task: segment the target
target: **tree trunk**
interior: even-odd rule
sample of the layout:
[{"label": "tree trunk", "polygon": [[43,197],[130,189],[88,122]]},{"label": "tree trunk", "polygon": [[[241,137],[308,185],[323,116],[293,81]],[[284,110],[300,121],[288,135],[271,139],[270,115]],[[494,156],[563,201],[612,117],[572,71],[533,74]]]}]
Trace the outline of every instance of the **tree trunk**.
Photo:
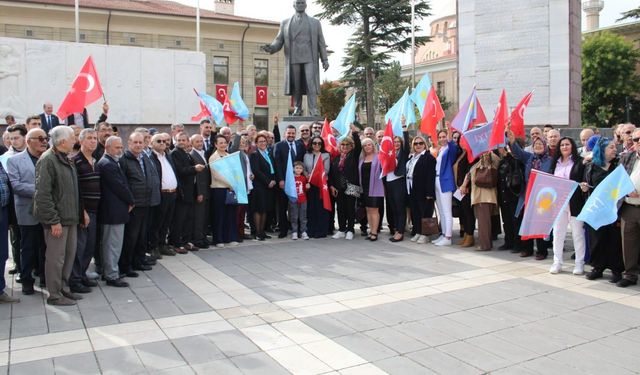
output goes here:
[{"label": "tree trunk", "polygon": [[368,59],[365,66],[366,96],[366,104],[367,126],[373,128],[375,124],[375,111],[373,95],[374,85],[373,81],[372,62],[371,58],[372,54],[370,37],[370,28],[369,17],[367,14],[363,14],[363,39],[364,49]]}]

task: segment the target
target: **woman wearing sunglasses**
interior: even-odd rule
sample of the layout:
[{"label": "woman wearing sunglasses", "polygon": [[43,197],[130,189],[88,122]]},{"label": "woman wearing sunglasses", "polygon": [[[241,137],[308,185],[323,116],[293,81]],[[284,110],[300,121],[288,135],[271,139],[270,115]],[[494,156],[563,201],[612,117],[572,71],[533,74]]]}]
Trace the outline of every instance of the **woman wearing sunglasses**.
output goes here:
[{"label": "woman wearing sunglasses", "polygon": [[428,151],[426,141],[424,137],[417,135],[412,142],[412,148],[413,154],[406,164],[406,185],[410,203],[412,223],[412,236],[411,241],[423,244],[427,242],[427,236],[422,234],[421,227],[422,218],[432,216],[434,211],[435,188],[436,176],[436,160]]},{"label": "woman wearing sunglasses", "polygon": [[[310,238],[324,238],[327,236],[329,227],[328,223],[329,211],[325,210],[321,199],[322,195],[318,187],[311,185],[307,193],[307,233]],[[330,170],[330,155],[326,152],[323,139],[319,136],[313,136],[310,141],[307,151],[303,159],[305,174],[309,180],[317,162],[321,157],[325,173],[328,177]]]}]

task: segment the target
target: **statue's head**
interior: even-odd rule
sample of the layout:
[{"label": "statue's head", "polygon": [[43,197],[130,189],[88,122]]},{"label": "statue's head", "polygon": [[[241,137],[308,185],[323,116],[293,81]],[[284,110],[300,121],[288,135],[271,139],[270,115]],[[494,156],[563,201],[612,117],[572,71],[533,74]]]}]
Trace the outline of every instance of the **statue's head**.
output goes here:
[{"label": "statue's head", "polygon": [[300,13],[305,12],[305,11],[307,7],[307,1],[305,0],[294,0],[293,5],[295,10]]}]

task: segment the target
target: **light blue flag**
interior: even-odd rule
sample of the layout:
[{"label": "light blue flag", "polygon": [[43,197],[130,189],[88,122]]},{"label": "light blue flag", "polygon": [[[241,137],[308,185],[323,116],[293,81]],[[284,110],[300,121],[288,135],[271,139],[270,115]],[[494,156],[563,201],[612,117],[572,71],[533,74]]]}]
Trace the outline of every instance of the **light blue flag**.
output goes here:
[{"label": "light blue flag", "polygon": [[337,140],[340,141],[346,137],[349,133],[350,125],[355,121],[356,101],[356,94],[354,93],[350,98],[345,105],[341,110],[334,122],[332,127],[339,131],[340,135]]},{"label": "light blue flag", "polygon": [[431,88],[432,84],[429,78],[428,74],[424,74],[418,84],[415,88],[410,97],[413,102],[417,107],[421,116],[423,116],[423,111],[428,95],[429,91]]},{"label": "light blue flag", "polygon": [[296,189],[295,179],[293,169],[293,165],[291,157],[291,153],[288,153],[286,173],[285,174],[285,181],[284,192],[291,202],[297,202],[298,195]]},{"label": "light blue flag", "polygon": [[224,119],[223,108],[222,104],[215,98],[205,93],[200,93],[196,91],[197,94],[202,102],[206,107],[217,127],[221,127]]},{"label": "light blue flag", "polygon": [[237,117],[244,120],[248,119],[249,115],[249,111],[241,96],[238,82],[235,82],[230,96],[229,95],[229,100],[231,108],[235,113]]},{"label": "light blue flag", "polygon": [[9,156],[5,154],[0,156],[0,162],[5,170],[6,172],[7,168],[8,160]]},{"label": "light blue flag", "polygon": [[594,190],[586,202],[577,218],[586,223],[596,230],[602,226],[610,224],[616,221],[618,208],[617,205],[618,201],[635,190],[635,186],[622,165],[619,165],[616,169],[605,178]]},{"label": "light blue flag", "polygon": [[407,88],[402,96],[389,110],[385,115],[385,123],[391,120],[394,136],[402,136],[402,131],[401,118],[404,114],[405,120],[407,126],[412,123],[416,123],[416,119],[413,104],[410,98]]},{"label": "light blue flag", "polygon": [[243,172],[240,156],[240,151],[231,154],[226,157],[217,160],[211,163],[211,167],[225,179],[231,187],[232,190],[236,193],[236,197],[239,204],[248,204],[248,200],[246,186],[246,177]]}]

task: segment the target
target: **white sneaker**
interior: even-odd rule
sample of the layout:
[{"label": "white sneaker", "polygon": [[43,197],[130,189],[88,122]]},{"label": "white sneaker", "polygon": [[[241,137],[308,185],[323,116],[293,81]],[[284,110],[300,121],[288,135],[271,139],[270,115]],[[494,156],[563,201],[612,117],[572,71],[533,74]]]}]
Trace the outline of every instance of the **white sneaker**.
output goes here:
[{"label": "white sneaker", "polygon": [[306,232],[303,232],[301,236],[302,239],[305,240],[309,240],[309,237]]},{"label": "white sneaker", "polygon": [[235,241],[233,241],[229,243],[229,246],[235,246],[239,245],[239,243]]},{"label": "white sneaker", "polygon": [[224,248],[225,247],[224,243],[219,243],[215,245],[217,246],[216,247],[220,248]]},{"label": "white sneaker", "polygon": [[100,278],[100,274],[97,273],[93,271],[87,271],[85,274],[88,279],[92,280],[96,280]]},{"label": "white sneaker", "polygon": [[343,232],[339,231],[335,233],[332,237],[333,239],[337,239],[344,238],[345,236],[345,232]]},{"label": "white sneaker", "polygon": [[411,242],[415,242],[419,239],[420,235],[421,234],[417,234],[413,236],[410,240]]},{"label": "white sneaker", "polygon": [[583,275],[584,273],[584,265],[576,264],[572,272],[575,275]]},{"label": "white sneaker", "polygon": [[549,273],[553,274],[557,274],[561,272],[562,272],[562,264],[558,263],[553,263],[551,267],[550,268]]},{"label": "white sneaker", "polygon": [[423,235],[420,235],[416,242],[419,244],[425,244],[427,241],[427,237]]},{"label": "white sneaker", "polygon": [[293,240],[297,240],[298,238],[298,237],[297,233],[293,233],[291,236],[292,241]]},{"label": "white sneaker", "polygon": [[442,237],[444,238],[433,245],[438,246],[450,246],[452,243],[451,239],[447,239],[446,237]]},{"label": "white sneaker", "polygon": [[432,244],[436,245],[445,238],[443,235],[441,235],[436,239],[431,241]]},{"label": "white sneaker", "polygon": [[348,231],[347,233],[346,231],[345,239],[348,240],[352,240],[354,235],[354,233],[350,231]]}]

